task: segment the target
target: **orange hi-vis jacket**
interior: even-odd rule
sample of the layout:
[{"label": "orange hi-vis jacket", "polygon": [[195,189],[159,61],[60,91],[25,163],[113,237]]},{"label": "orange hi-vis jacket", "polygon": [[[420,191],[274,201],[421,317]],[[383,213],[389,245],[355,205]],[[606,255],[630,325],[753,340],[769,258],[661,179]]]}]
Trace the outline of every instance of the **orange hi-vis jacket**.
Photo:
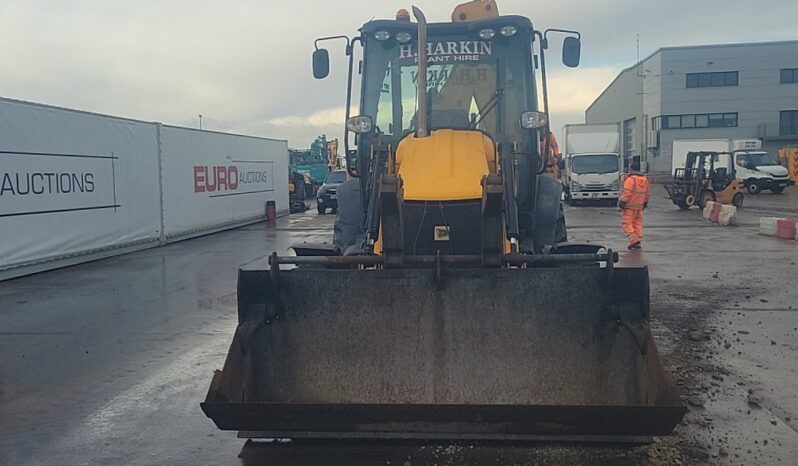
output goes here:
[{"label": "orange hi-vis jacket", "polygon": [[646,176],[642,174],[632,172],[625,179],[621,196],[620,201],[625,203],[625,209],[638,210],[642,210],[649,199],[649,182]]},{"label": "orange hi-vis jacket", "polygon": [[547,155],[546,153],[547,161],[556,163],[556,161],[561,155],[556,137],[553,133],[549,132],[546,136],[544,136],[540,142],[540,153],[544,153],[546,148],[546,143],[549,142],[549,151]]}]

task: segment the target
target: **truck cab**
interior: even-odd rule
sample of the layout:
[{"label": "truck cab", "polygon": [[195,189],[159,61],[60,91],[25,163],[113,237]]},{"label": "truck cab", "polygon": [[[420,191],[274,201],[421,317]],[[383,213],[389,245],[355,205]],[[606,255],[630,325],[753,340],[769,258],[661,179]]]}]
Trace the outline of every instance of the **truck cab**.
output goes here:
[{"label": "truck cab", "polygon": [[567,181],[564,187],[566,194],[566,199],[572,204],[579,201],[600,200],[618,202],[620,186],[621,162],[618,153],[584,153],[582,154],[571,154],[566,159],[565,170]]}]

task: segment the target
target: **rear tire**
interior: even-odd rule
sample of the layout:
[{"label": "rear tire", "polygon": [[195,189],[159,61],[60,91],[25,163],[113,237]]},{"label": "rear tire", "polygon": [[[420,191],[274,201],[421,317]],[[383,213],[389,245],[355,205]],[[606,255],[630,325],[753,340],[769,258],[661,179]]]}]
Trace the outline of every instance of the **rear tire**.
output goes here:
[{"label": "rear tire", "polygon": [[319,215],[324,215],[326,211],[326,208],[322,207],[318,207],[317,210]]},{"label": "rear tire", "polygon": [[742,192],[737,192],[739,193],[735,193],[732,199],[732,205],[733,205],[738,208],[742,207],[743,205],[744,200],[744,196]]},{"label": "rear tire", "polygon": [[747,181],[745,184],[746,189],[748,193],[752,195],[756,195],[760,193],[761,191],[761,186],[754,180],[752,181]]},{"label": "rear tire", "polygon": [[785,188],[780,186],[779,187],[771,188],[770,191],[774,194],[782,194]]},{"label": "rear tire", "polygon": [[699,206],[701,209],[705,208],[708,202],[711,201],[716,201],[716,197],[714,192],[706,190],[701,193],[699,200]]}]

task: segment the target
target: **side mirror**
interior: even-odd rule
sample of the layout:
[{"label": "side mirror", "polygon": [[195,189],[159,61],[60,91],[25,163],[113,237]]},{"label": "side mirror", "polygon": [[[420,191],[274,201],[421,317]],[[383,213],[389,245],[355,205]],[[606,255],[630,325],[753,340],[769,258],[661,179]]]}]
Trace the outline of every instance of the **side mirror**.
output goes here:
[{"label": "side mirror", "polygon": [[575,68],[579,65],[581,53],[581,42],[579,38],[575,37],[566,37],[563,42],[562,55],[562,60],[564,65],[571,68]]},{"label": "side mirror", "polygon": [[312,57],[313,73],[314,78],[318,79],[322,79],[327,77],[329,73],[329,54],[328,50],[324,49],[316,49],[313,53]]},{"label": "side mirror", "polygon": [[557,161],[557,165],[560,170],[564,170],[565,168],[565,161],[564,159],[560,159]]},{"label": "side mirror", "polygon": [[347,130],[357,134],[363,134],[370,133],[373,128],[373,121],[370,116],[354,116],[356,117],[351,117],[347,120],[346,125]]},{"label": "side mirror", "polygon": [[522,113],[521,118],[521,124],[522,128],[527,129],[540,129],[546,127],[549,122],[547,113],[532,111],[527,111]]}]

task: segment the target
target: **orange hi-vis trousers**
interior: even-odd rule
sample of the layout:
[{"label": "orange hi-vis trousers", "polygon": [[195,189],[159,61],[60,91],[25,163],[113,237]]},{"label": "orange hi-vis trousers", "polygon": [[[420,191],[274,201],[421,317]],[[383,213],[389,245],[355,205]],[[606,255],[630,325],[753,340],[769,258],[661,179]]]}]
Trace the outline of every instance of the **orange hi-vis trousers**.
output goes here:
[{"label": "orange hi-vis trousers", "polygon": [[630,245],[642,241],[643,219],[643,210],[633,209],[627,209],[622,210],[622,227],[628,238]]}]

